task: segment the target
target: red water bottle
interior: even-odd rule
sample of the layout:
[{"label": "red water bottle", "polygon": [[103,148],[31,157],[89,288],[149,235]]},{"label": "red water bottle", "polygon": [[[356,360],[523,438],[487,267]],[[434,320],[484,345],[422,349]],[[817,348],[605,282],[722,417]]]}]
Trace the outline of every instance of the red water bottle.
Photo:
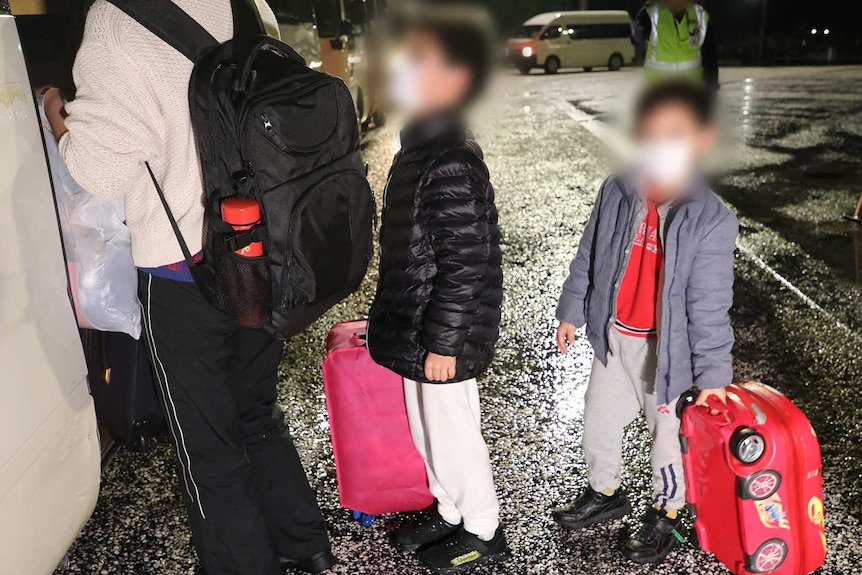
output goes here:
[{"label": "red water bottle", "polygon": [[[222,219],[237,231],[242,231],[251,229],[252,227],[261,223],[261,212],[259,204],[253,198],[241,197],[230,197],[223,200],[221,204],[222,210]],[[256,241],[235,252],[240,256],[249,257],[259,257],[264,255],[264,249],[263,242]]]}]

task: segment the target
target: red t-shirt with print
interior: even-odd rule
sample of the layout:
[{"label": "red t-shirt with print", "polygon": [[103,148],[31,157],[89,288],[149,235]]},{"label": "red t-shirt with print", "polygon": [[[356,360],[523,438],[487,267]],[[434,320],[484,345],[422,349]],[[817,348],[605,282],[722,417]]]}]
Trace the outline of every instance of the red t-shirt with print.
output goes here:
[{"label": "red t-shirt with print", "polygon": [[623,334],[636,337],[648,337],[656,335],[657,317],[656,319],[659,283],[664,257],[659,231],[659,220],[658,205],[648,200],[646,216],[639,226],[634,239],[628,264],[618,291],[616,304],[617,310],[615,327]]}]

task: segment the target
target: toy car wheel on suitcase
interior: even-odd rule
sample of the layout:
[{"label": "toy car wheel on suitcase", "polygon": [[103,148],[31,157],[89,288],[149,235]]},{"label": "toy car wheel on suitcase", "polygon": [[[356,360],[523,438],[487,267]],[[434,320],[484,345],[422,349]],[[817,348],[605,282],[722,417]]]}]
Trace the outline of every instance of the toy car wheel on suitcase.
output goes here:
[{"label": "toy car wheel on suitcase", "polygon": [[755,573],[768,573],[778,569],[787,557],[788,550],[788,546],[783,540],[775,538],[768,540],[761,545],[749,560],[749,570]]},{"label": "toy car wheel on suitcase", "polygon": [[754,429],[750,427],[739,427],[733,434],[731,438],[731,446],[732,454],[742,463],[748,465],[752,465],[761,459],[766,451],[766,443],[764,437]]},{"label": "toy car wheel on suitcase", "polygon": [[781,484],[781,475],[775,471],[768,469],[757,473],[744,480],[741,487],[741,498],[759,501],[767,499],[775,494]]}]

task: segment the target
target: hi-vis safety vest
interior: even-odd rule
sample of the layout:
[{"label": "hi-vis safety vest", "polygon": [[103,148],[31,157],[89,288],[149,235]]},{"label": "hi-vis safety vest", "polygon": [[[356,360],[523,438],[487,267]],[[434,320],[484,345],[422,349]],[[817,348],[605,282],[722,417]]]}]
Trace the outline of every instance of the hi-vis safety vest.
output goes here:
[{"label": "hi-vis safety vest", "polygon": [[709,15],[702,5],[692,3],[688,8],[684,17],[679,22],[670,10],[664,7],[658,2],[654,2],[648,6],[652,30],[648,45],[644,67],[648,77],[664,77],[668,75],[682,75],[700,81],[703,76],[701,49],[706,37]]}]

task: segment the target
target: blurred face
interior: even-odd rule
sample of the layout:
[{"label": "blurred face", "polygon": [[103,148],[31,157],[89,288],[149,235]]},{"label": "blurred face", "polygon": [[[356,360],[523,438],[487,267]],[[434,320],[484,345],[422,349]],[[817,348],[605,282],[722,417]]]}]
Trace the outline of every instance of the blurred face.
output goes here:
[{"label": "blurred face", "polygon": [[702,125],[692,111],[683,104],[675,102],[667,102],[653,109],[639,124],[637,134],[637,150],[636,170],[642,190],[656,200],[663,201],[671,199],[687,192],[692,179],[696,174],[704,157],[714,147],[715,137],[714,127]]},{"label": "blurred face", "polygon": [[470,72],[467,67],[455,64],[449,61],[443,48],[434,34],[420,29],[414,29],[406,34],[400,50],[391,60],[390,89],[390,103],[413,119],[419,119],[431,116],[437,113],[455,108],[462,103],[470,86]]}]

